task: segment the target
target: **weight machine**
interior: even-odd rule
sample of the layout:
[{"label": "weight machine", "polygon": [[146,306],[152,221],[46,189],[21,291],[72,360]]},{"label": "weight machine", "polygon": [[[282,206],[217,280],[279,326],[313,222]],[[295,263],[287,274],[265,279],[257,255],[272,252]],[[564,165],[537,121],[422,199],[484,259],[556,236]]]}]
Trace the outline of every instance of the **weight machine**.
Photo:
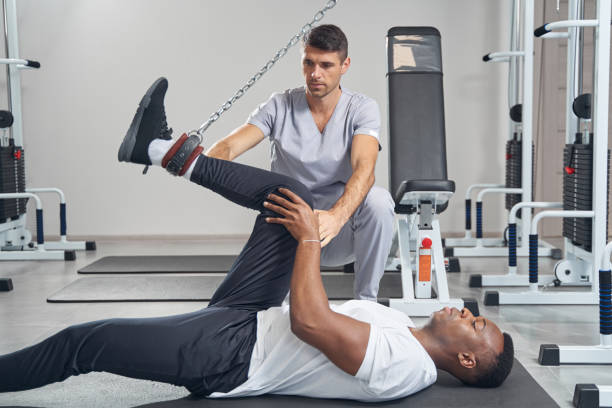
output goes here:
[{"label": "weight machine", "polygon": [[[599,270],[599,304],[600,330],[600,344],[595,346],[565,346],[553,344],[541,344],[539,353],[538,362],[545,366],[558,366],[562,364],[612,364],[612,276],[610,258],[612,251],[612,241],[606,245],[601,261],[601,266]],[[587,408],[605,406],[612,406],[612,386],[589,384],[577,384],[574,393],[574,406],[581,408]]]},{"label": "weight machine", "polygon": [[[41,64],[36,61],[20,59],[18,49],[18,40],[16,0],[2,0],[4,18],[6,58],[0,59],[0,64],[7,65],[7,92],[10,111],[3,111],[0,115],[0,127],[3,131],[0,142],[0,260],[75,260],[75,250],[95,250],[95,242],[71,242],[66,239],[66,201],[63,192],[56,188],[26,188],[21,107],[21,94],[20,71],[26,69],[39,69]],[[39,195],[43,193],[54,193],[60,196],[60,240],[55,242],[45,242],[43,226],[43,206]],[[37,233],[36,242],[32,241],[32,235],[26,227],[26,206],[29,198],[36,202],[36,227]],[[12,283],[9,279],[2,279],[0,283],[0,290],[12,290]]]},{"label": "weight machine", "polygon": [[[532,218],[533,174],[532,116],[533,92],[533,26],[534,10],[533,1],[524,1],[523,10],[523,23],[521,24],[521,0],[513,0],[511,7],[511,23],[510,50],[490,53],[482,57],[485,62],[509,62],[508,87],[509,123],[509,138],[506,144],[506,184],[473,184],[468,187],[465,198],[465,236],[461,238],[445,238],[445,256],[468,257],[490,257],[505,256],[508,252],[505,238],[483,238],[483,201],[485,196],[493,194],[506,194],[506,209],[510,211],[519,201],[524,204],[513,212],[516,219],[514,232],[520,244],[514,248],[515,256],[528,256],[528,236]],[[472,237],[471,195],[474,190],[479,190],[476,202],[476,238]],[[542,256],[560,258],[560,251],[543,241],[538,254]],[[521,25],[523,30],[523,47],[521,50]],[[523,103],[521,103],[521,90]]]},{"label": "weight machine", "polygon": [[[487,275],[475,274],[470,276],[469,287],[487,287],[491,286],[495,287],[512,286],[529,286],[529,274],[517,274],[517,256],[520,256],[521,248],[517,246],[517,231],[519,226],[518,222],[519,220],[518,213],[524,208],[528,208],[532,209],[539,208],[546,209],[559,208],[563,208],[563,202],[518,202],[511,207],[508,219],[508,247],[507,251],[508,255],[508,262],[507,273],[502,275]],[[576,269],[566,269],[567,263],[559,263],[559,268],[555,268],[555,273],[543,275],[539,275],[539,283],[543,285],[556,285],[587,286],[591,283],[577,274],[571,272]],[[565,32],[550,32],[543,35],[544,38],[560,38],[569,39],[568,44],[570,45],[572,55],[580,50],[577,48],[577,34]],[[561,259],[561,251],[558,249],[554,249],[550,256],[556,259]],[[537,250],[540,257],[542,246]]]},{"label": "weight machine", "polygon": [[[569,0],[568,20],[545,24],[534,31],[536,37],[549,37],[552,30],[566,28],[569,40],[567,76],[566,131],[566,143],[564,153],[563,211],[542,211],[534,217],[529,237],[529,290],[525,292],[490,291],[485,294],[484,305],[521,304],[595,304],[599,303],[597,263],[602,257],[607,233],[607,206],[609,162],[608,139],[608,125],[610,34],[610,0],[598,1],[596,20],[583,20],[582,0]],[[590,290],[576,291],[542,290],[538,272],[538,242],[537,225],[540,220],[548,217],[563,218],[563,234],[565,243],[564,258],[555,265],[554,276],[562,282],[590,285]],[[595,40],[593,132],[588,132],[591,121],[591,95],[582,93],[582,47],[580,43],[582,32],[581,27],[595,27]]]},{"label": "weight machine", "polygon": [[389,116],[389,152],[390,184],[394,197],[396,214],[400,216],[397,221],[397,231],[391,251],[392,256],[399,249],[400,259],[389,257],[386,270],[400,266],[403,294],[401,299],[380,300],[383,304],[402,311],[411,316],[428,316],[444,307],[469,308],[474,315],[478,315],[478,303],[473,299],[450,298],[439,223],[437,215],[446,209],[455,189],[455,183],[447,178],[443,87],[440,33],[434,27],[393,27],[387,33]]}]

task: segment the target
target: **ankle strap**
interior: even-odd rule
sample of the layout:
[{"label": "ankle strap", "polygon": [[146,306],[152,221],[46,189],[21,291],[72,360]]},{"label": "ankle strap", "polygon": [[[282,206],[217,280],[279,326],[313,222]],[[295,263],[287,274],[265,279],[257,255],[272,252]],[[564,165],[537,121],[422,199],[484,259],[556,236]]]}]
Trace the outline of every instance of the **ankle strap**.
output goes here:
[{"label": "ankle strap", "polygon": [[171,159],[178,151],[187,139],[187,136],[184,132],[176,141],[166,153],[163,158],[162,161],[161,166],[165,169],[168,165],[168,164]]},{"label": "ankle strap", "polygon": [[161,165],[166,168],[171,174],[181,176],[185,174],[191,164],[203,150],[203,149],[200,145],[200,138],[196,135],[188,136],[184,133],[166,155]]}]

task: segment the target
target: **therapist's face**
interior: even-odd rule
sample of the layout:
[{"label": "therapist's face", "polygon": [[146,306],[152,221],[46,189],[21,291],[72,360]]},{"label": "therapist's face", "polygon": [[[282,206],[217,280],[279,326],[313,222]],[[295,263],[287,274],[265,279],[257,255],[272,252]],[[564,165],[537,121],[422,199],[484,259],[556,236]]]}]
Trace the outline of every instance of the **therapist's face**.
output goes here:
[{"label": "therapist's face", "polygon": [[341,60],[340,53],[335,51],[327,51],[309,46],[303,48],[302,59],[302,68],[308,93],[317,98],[322,98],[339,88],[341,76],[347,71],[350,65],[350,58],[348,57],[343,61]]}]

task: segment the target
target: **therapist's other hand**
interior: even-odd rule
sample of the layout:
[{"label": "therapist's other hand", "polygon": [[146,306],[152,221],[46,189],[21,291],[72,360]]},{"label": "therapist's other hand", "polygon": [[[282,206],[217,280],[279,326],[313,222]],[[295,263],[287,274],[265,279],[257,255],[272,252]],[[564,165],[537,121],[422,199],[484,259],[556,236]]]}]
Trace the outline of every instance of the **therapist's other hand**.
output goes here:
[{"label": "therapist's other hand", "polygon": [[319,210],[314,210],[314,213],[318,216],[319,224],[319,231],[321,242],[321,247],[325,247],[334,237],[336,237],[342,228],[345,222],[343,220],[340,216],[331,211]]}]

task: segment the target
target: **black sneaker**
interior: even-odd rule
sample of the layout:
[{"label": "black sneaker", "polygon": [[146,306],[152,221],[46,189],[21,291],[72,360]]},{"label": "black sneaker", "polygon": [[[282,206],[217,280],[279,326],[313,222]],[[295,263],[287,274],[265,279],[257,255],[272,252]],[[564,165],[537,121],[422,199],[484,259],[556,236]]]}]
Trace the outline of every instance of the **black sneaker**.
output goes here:
[{"label": "black sneaker", "polygon": [[151,141],[158,138],[167,140],[171,139],[172,129],[168,129],[164,105],[164,98],[168,87],[168,83],[167,79],[162,77],[155,81],[140,101],[139,106],[128,130],[119,149],[118,156],[119,161],[148,165],[152,165],[148,154],[148,148]]}]

